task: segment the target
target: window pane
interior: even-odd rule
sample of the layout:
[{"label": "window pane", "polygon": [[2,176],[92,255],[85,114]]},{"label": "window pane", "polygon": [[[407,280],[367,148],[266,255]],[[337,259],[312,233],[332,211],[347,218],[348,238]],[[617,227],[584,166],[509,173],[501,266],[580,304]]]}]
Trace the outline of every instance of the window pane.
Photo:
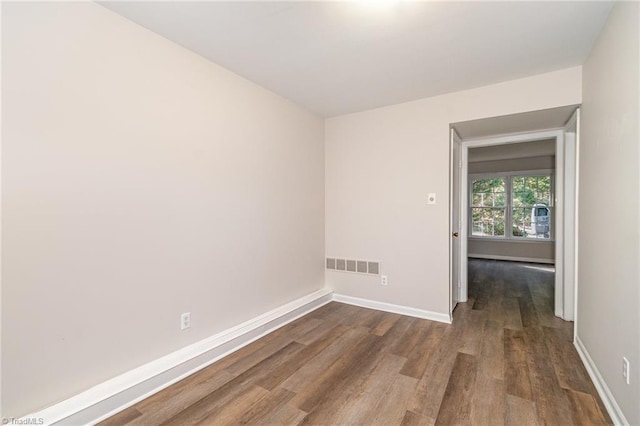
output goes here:
[{"label": "window pane", "polygon": [[498,192],[504,192],[505,186],[505,178],[491,178],[489,179],[474,179],[472,183],[472,189],[473,193],[479,193],[483,192],[487,193]]},{"label": "window pane", "polygon": [[512,190],[514,193],[517,192],[523,192],[524,190],[524,178],[522,177],[513,177],[512,180]]},{"label": "window pane", "polygon": [[500,192],[504,193],[505,189],[505,179],[501,178],[495,178],[497,179],[492,179],[492,186],[493,192]]},{"label": "window pane", "polygon": [[533,192],[537,190],[537,177],[533,176],[528,176],[530,177],[525,177],[525,188],[530,191]]},{"label": "window pane", "polygon": [[526,205],[526,194],[521,192],[519,192],[513,194],[513,200],[512,202],[514,207],[522,207]]},{"label": "window pane", "polygon": [[550,192],[551,188],[551,177],[549,176],[541,176],[539,177],[538,178],[538,192]]},{"label": "window pane", "polygon": [[481,192],[479,193],[474,193],[472,203],[473,201],[473,207],[492,207],[493,205],[493,194],[489,192],[489,193],[485,192]]},{"label": "window pane", "polygon": [[487,191],[491,192],[490,189],[489,180],[487,179],[477,179],[479,180],[474,180],[472,185],[473,193],[480,193],[487,192]]},{"label": "window pane", "polygon": [[482,236],[489,235],[485,233],[487,221],[489,223],[491,218],[489,209],[481,208],[472,208],[472,235],[478,236]]},{"label": "window pane", "polygon": [[504,210],[493,209],[493,222],[492,226],[493,234],[491,235],[498,236],[505,236],[505,214]]},{"label": "window pane", "polygon": [[471,236],[505,236],[505,218],[507,199],[505,178],[499,177],[494,178],[480,179],[473,179],[471,185],[472,190],[471,207]]},{"label": "window pane", "polygon": [[494,208],[486,207],[482,208],[478,207],[479,208],[472,208],[472,225],[471,234],[474,236],[504,236],[505,211],[501,208]]},{"label": "window pane", "polygon": [[512,177],[512,227],[511,234],[513,237],[547,239],[550,238],[551,210],[550,208],[551,194],[551,176],[548,175],[544,176],[516,176]]},{"label": "window pane", "polygon": [[536,194],[535,203],[538,204],[550,205],[550,193],[546,192]]},{"label": "window pane", "polygon": [[527,237],[530,231],[530,215],[526,214],[531,210],[527,208],[514,208],[512,212],[513,223],[512,230],[512,235],[515,237]]}]

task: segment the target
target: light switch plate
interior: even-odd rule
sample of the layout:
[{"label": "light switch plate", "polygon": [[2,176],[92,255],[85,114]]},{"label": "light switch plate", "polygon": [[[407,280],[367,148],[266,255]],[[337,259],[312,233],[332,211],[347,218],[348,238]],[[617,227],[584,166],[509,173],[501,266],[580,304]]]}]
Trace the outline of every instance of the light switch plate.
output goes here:
[{"label": "light switch plate", "polygon": [[436,193],[428,193],[428,197],[427,200],[429,205],[435,205],[436,203]]}]

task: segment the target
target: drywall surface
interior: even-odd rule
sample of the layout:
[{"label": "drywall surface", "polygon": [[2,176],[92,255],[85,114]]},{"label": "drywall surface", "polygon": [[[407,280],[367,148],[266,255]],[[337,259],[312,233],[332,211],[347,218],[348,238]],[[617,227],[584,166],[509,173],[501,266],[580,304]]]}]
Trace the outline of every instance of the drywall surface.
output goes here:
[{"label": "drywall surface", "polygon": [[[615,5],[583,68],[583,102],[581,122],[579,194],[578,295],[577,332],[629,423],[640,424],[640,276],[640,223],[638,198],[640,186],[639,131],[640,29],[640,5],[636,2],[622,2]],[[622,376],[622,356],[629,358],[632,376],[628,386]]]},{"label": "drywall surface", "polygon": [[[22,3],[2,3],[3,152],[2,319],[3,416],[19,416],[58,402],[103,381],[324,287],[324,175],[323,120],[286,100],[134,24],[95,3]],[[180,331],[180,313],[191,312],[191,329]]]},{"label": "drywall surface", "polygon": [[516,241],[474,238],[468,238],[468,256],[491,259],[521,260],[534,262],[539,261],[545,263],[555,263],[555,243],[548,241]]},{"label": "drywall surface", "polygon": [[468,163],[468,174],[494,173],[499,173],[520,171],[551,170],[555,169],[555,155],[547,155],[545,156],[540,156],[521,158],[517,158],[501,160],[481,161]]},{"label": "drywall surface", "polygon": [[[581,68],[577,67],[532,77],[329,119],[325,123],[326,169],[326,256],[380,260],[382,273],[388,276],[388,286],[381,286],[377,278],[363,275],[326,271],[327,284],[342,294],[448,314],[449,305],[449,123],[581,103]],[[427,193],[437,193],[436,205],[427,204]]]}]

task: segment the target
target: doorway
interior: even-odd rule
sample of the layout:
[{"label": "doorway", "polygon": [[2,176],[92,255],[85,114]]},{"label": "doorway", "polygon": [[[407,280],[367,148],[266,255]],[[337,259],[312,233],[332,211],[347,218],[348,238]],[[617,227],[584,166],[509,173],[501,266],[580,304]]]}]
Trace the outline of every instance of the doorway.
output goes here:
[{"label": "doorway", "polygon": [[[542,218],[536,217],[546,212],[555,237],[553,260],[555,267],[554,294],[554,315],[566,320],[574,320],[576,314],[575,303],[577,298],[575,242],[577,222],[576,212],[578,135],[579,121],[579,110],[576,105],[555,109],[452,124],[451,139],[451,261],[451,278],[450,303],[452,312],[458,302],[468,301],[468,260],[469,252],[469,236],[486,237],[489,232],[499,240],[513,242],[532,239],[551,242],[551,234],[546,231]],[[502,172],[503,191],[505,206],[498,205],[504,212],[502,219],[489,224],[486,220],[478,220],[478,212],[486,213],[495,206],[475,205],[472,196],[473,184],[470,180],[470,150],[481,148],[492,150],[508,144],[520,148],[521,144],[554,140],[555,146],[555,170],[547,171],[553,182],[553,191],[548,194],[537,194],[547,198],[547,203],[542,202],[531,205],[522,205],[521,200],[516,200],[517,189],[532,182],[544,186],[545,176],[538,171],[520,171]],[[510,134],[486,133],[490,129],[514,129],[504,123],[520,123],[520,127],[529,131]],[[532,130],[533,125],[543,129],[550,122],[557,124],[550,130]],[[477,138],[470,129],[481,129],[485,134]],[[501,228],[495,224],[501,222]],[[519,260],[532,260],[525,258]]]}]

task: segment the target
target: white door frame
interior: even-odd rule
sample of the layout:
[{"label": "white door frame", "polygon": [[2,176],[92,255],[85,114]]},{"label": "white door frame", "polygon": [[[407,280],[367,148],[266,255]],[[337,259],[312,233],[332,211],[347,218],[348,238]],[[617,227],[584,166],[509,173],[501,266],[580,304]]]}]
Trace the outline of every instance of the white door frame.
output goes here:
[{"label": "white door frame", "polygon": [[579,136],[579,121],[580,109],[578,108],[567,122],[563,128],[565,163],[564,173],[565,195],[563,199],[565,203],[565,216],[564,220],[565,226],[563,252],[564,250],[564,298],[565,302],[562,318],[569,320],[575,320],[577,299],[577,226],[577,183]]},{"label": "white door frame", "polygon": [[[574,300],[566,300],[566,303],[571,304],[571,308],[565,310],[564,270],[564,244],[565,234],[564,221],[566,217],[576,217],[575,211],[566,216],[564,211],[565,183],[563,178],[565,171],[565,150],[564,129],[555,129],[542,131],[477,139],[463,140],[461,146],[461,157],[462,163],[461,182],[460,219],[463,226],[460,227],[460,237],[461,241],[460,248],[460,277],[461,285],[459,297],[461,302],[466,302],[468,298],[468,210],[469,206],[468,187],[468,149],[477,147],[527,142],[550,139],[556,139],[556,158],[554,208],[556,217],[555,222],[555,295],[554,315],[572,321],[572,317],[565,318],[565,311],[570,314],[575,305],[575,292],[576,286],[571,283],[572,292]],[[574,158],[567,159],[574,161],[577,150],[569,150],[569,155],[573,154]],[[572,264],[566,266],[574,268],[573,259]],[[570,177],[575,181],[575,175]],[[571,171],[575,173],[575,167]]]},{"label": "white door frame", "polygon": [[[456,195],[458,198],[457,206],[460,211],[461,206],[459,201],[462,197],[461,185],[462,175],[462,165],[461,154],[462,140],[459,135],[453,127],[450,127],[450,203],[449,246],[449,273],[450,281],[449,298],[450,304],[449,312],[451,320],[453,311],[458,301],[462,301],[460,293],[461,285],[460,280],[462,251],[458,250],[457,257],[457,264],[454,260],[454,246],[455,242],[454,238],[458,239],[462,238],[461,236],[455,237],[453,235],[454,231],[460,233],[463,222],[458,210],[458,223],[456,224],[453,219],[453,215]],[[458,151],[458,158],[454,160],[454,153],[455,145],[457,145]],[[458,173],[457,184],[457,188],[453,186],[455,181],[454,174]],[[454,264],[458,267],[457,274],[454,273]]]}]

